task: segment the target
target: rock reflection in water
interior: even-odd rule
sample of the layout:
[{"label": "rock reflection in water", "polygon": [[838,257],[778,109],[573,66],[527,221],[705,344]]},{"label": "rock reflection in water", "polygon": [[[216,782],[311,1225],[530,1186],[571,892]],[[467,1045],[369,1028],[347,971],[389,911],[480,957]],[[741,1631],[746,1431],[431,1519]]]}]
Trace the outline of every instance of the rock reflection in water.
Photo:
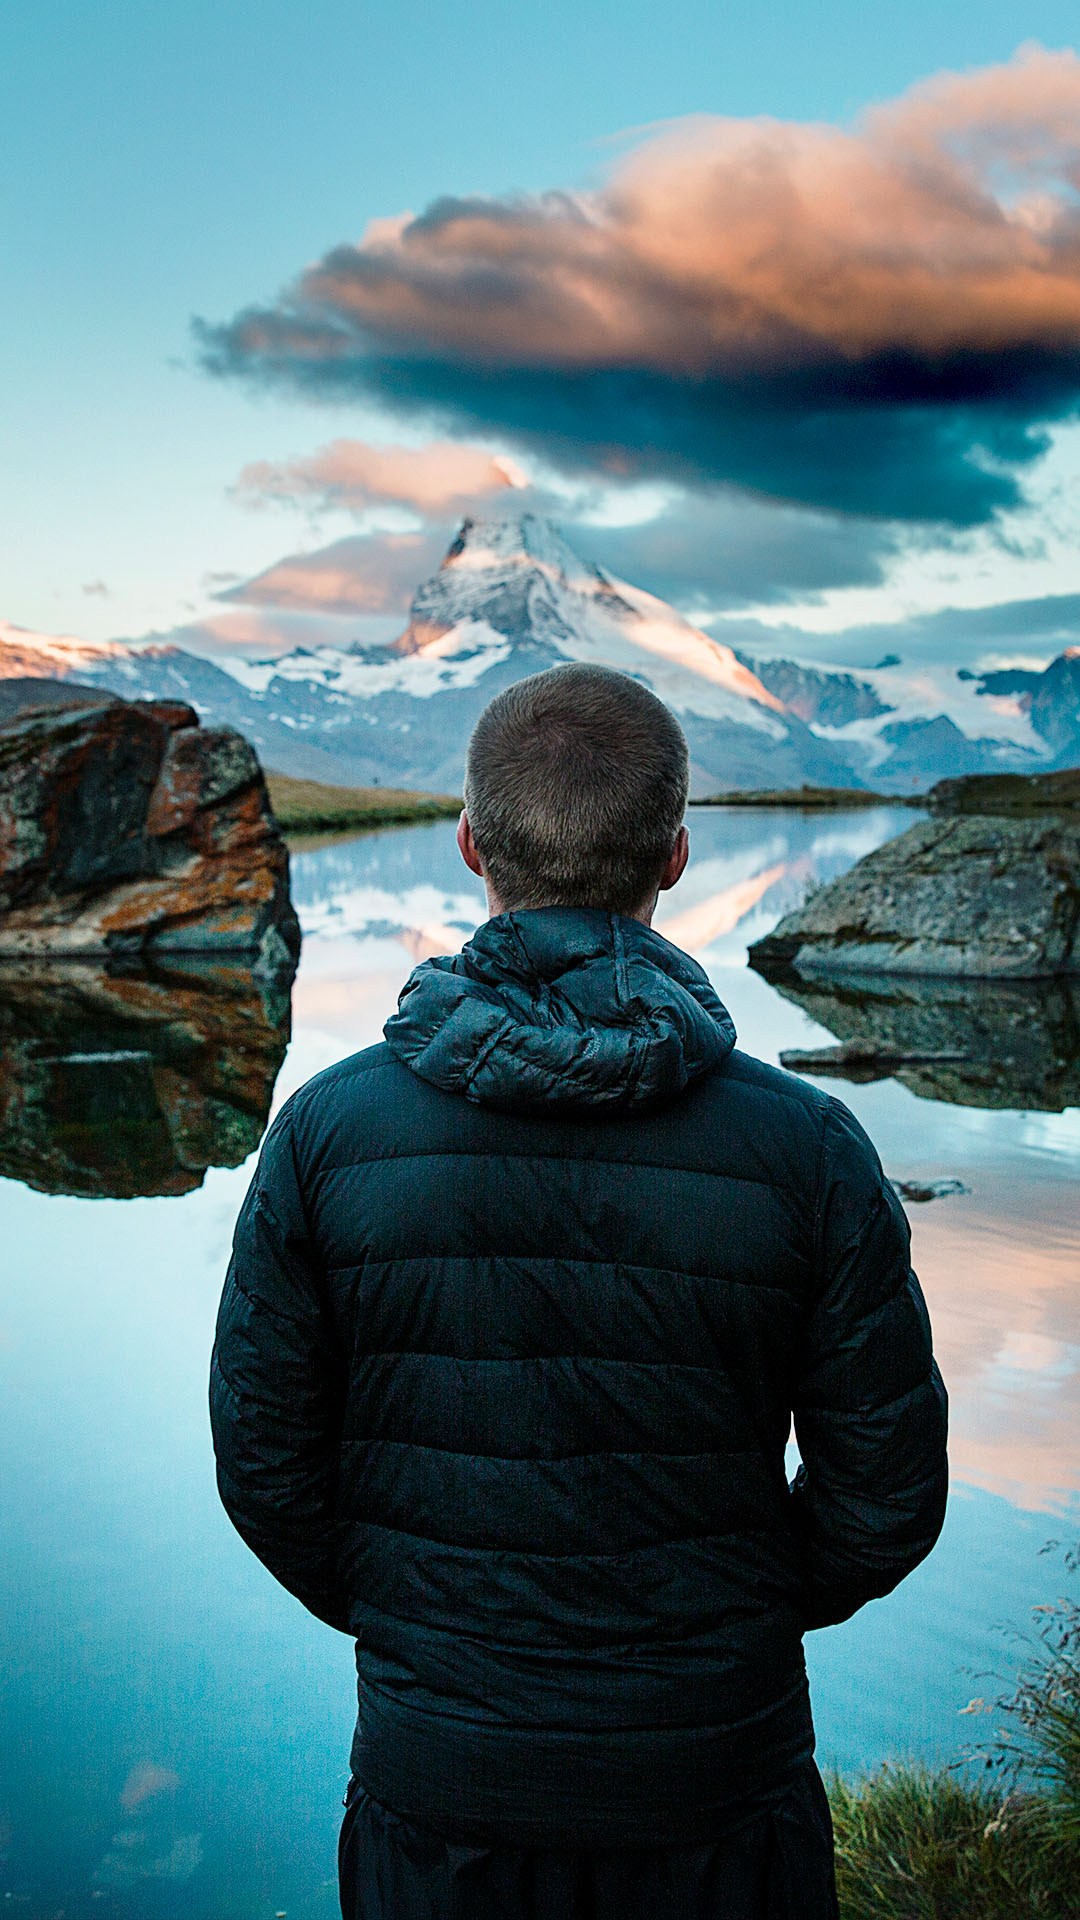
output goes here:
[{"label": "rock reflection in water", "polygon": [[881,1057],[881,1076],[894,1077],[919,1097],[974,1108],[1059,1111],[1080,1104],[1080,978],[1023,983],[965,979],[850,976],[807,979],[789,972],[770,976],[773,987],[861,1056],[848,1066],[839,1050],[827,1064],[804,1064],[804,1071],[828,1072],[857,1081],[877,1076],[866,1069],[874,1053]]},{"label": "rock reflection in water", "polygon": [[195,962],[166,970],[114,971],[94,962],[16,963],[0,968],[0,1174],[45,1192],[90,1198],[180,1195],[201,1186],[208,1166],[237,1166],[253,1151],[262,1135],[290,1031],[291,971],[264,979],[245,966]]}]

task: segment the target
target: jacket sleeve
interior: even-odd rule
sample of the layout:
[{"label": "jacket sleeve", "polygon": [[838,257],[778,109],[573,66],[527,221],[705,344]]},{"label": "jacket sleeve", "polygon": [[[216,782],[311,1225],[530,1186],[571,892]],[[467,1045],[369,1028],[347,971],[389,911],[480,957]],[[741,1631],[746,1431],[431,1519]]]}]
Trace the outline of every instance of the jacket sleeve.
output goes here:
[{"label": "jacket sleeve", "polygon": [[902,1205],[885,1179],[873,1145],[842,1103],[831,1099],[825,1123],[817,1206],[817,1288],[794,1399],[795,1430],[803,1463],[793,1485],[793,1508],[807,1569],[807,1626],[819,1627],[843,1621],[870,1599],[886,1595],[928,1555],[942,1528],[947,1492],[947,1398],[932,1353],[930,1323],[919,1284],[910,1264],[910,1233]]},{"label": "jacket sleeve", "polygon": [[264,1143],[259,1164],[238,1219],[218,1320],[211,1370],[210,1407],[220,1497],[236,1529],[269,1571],[315,1615],[348,1632],[347,1610],[337,1577],[335,1498],[344,1400],[343,1369],[336,1351],[323,1278],[309,1236],[296,1160],[291,1102],[277,1118]]}]

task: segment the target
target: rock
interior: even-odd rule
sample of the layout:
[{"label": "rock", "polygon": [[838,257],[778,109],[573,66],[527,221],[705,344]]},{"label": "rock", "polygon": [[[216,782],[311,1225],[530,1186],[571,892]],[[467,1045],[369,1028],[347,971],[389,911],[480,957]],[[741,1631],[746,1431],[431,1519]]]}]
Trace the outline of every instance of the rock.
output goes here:
[{"label": "rock", "polygon": [[822,1077],[839,1076],[853,1083],[863,1084],[894,1076],[898,1067],[961,1062],[966,1056],[955,1051],[908,1051],[889,1045],[878,1046],[853,1040],[835,1047],[805,1050],[786,1050],[779,1053],[780,1065],[787,1070]]},{"label": "rock", "polygon": [[[829,1050],[830,1072],[858,1082],[881,1074],[865,1071],[868,1060],[894,1062],[886,1070],[918,1097],[971,1107],[1056,1112],[1080,1104],[1080,981],[1019,982],[877,976],[816,976],[806,979],[790,973],[773,982],[779,992],[840,1039],[841,1046]],[[803,1054],[799,1070],[821,1073],[824,1069]],[[851,1072],[844,1067],[845,1057],[854,1064]]]},{"label": "rock", "polygon": [[851,972],[1033,979],[1080,971],[1080,823],[1065,816],[1039,815],[1027,817],[962,816],[925,820],[868,855],[837,880],[822,888],[748,951],[751,966],[768,977],[791,968],[800,976]]},{"label": "rock", "polygon": [[925,1203],[937,1198],[969,1193],[970,1189],[957,1178],[940,1178],[931,1180],[889,1181],[891,1186],[901,1200],[911,1203]]},{"label": "rock", "polygon": [[261,769],[252,747],[231,728],[202,728],[193,709],[181,703],[104,700],[91,707],[30,712],[0,727],[0,955],[158,954],[183,950],[240,954],[270,971],[295,961],[300,931],[289,897],[287,849],[271,811]]},{"label": "rock", "polygon": [[289,1037],[291,974],[287,969],[271,979],[249,967],[192,960],[181,969],[110,972],[105,964],[86,961],[21,961],[0,966],[0,1174],[49,1193],[118,1198],[185,1193],[201,1185],[208,1166],[238,1166],[259,1144]]}]

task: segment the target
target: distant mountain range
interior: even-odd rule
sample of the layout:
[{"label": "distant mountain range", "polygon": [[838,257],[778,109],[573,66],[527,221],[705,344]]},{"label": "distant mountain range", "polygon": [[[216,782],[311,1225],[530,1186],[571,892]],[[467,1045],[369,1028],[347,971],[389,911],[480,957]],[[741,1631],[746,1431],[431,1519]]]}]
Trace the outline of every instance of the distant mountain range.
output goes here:
[{"label": "distant mountain range", "polygon": [[567,660],[602,661],[647,683],[678,715],[690,742],[695,796],[732,788],[843,785],[907,793],[939,778],[971,772],[1044,769],[1080,761],[1080,648],[1069,648],[1044,671],[1012,670],[977,675],[947,667],[907,669],[898,660],[858,673],[739,654],[693,626],[666,603],[580,560],[549,521],[527,514],[519,519],[466,519],[435,576],[419,586],[405,632],[390,646],[298,649],[273,660],[207,659],[171,645],[139,647],[36,635],[0,622],[0,677],[70,678],[133,698],[184,698],[205,718],[234,724],[254,742],[267,766],[298,776],[345,783],[460,790],[467,735],[492,694],[520,677]]}]

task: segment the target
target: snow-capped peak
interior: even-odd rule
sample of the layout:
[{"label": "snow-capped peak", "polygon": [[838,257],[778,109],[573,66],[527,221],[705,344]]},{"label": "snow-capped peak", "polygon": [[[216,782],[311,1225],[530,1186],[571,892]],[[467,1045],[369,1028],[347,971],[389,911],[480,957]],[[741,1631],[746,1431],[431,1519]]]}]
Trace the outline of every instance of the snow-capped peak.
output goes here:
[{"label": "snow-capped peak", "polygon": [[450,570],[461,573],[520,567],[539,569],[563,585],[582,590],[602,584],[604,576],[581,560],[552,522],[534,513],[515,516],[471,516],[464,520],[439,569],[440,573]]},{"label": "snow-capped peak", "polygon": [[550,521],[532,514],[465,519],[437,573],[417,590],[407,629],[392,649],[400,655],[445,660],[496,645],[522,658],[524,672],[570,659],[606,664],[641,677],[676,711],[736,721],[777,738],[783,731],[782,702],[727,648],[693,626],[663,602],[583,561]]}]

